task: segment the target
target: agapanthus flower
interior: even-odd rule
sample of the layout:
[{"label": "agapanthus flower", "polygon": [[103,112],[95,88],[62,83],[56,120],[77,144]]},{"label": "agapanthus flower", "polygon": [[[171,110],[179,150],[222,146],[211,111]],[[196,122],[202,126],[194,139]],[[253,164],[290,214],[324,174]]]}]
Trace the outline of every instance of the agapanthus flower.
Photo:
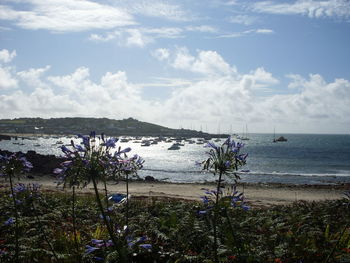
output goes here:
[{"label": "agapanthus flower", "polygon": [[20,183],[18,185],[17,183],[13,189],[15,193],[17,193],[22,192],[26,190],[26,186],[24,184]]},{"label": "agapanthus flower", "polygon": [[141,244],[138,246],[144,249],[148,249],[146,250],[152,249],[152,245],[150,244]]},{"label": "agapanthus flower", "polygon": [[109,148],[115,148],[116,144],[116,142],[119,140],[116,138],[110,138],[105,142],[105,146]]},{"label": "agapanthus flower", "polygon": [[4,225],[8,226],[13,224],[15,221],[15,219],[11,217],[9,219],[4,222]]},{"label": "agapanthus flower", "polygon": [[95,251],[96,250],[100,249],[89,245],[84,246],[86,247],[85,254],[89,254]]},{"label": "agapanthus flower", "polygon": [[218,149],[218,146],[214,143],[210,141],[203,147],[210,147],[208,148]]}]

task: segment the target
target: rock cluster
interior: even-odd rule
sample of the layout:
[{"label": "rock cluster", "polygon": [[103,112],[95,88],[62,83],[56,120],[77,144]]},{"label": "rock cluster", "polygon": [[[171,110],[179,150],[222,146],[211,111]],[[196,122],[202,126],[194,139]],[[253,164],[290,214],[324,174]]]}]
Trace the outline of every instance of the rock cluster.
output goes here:
[{"label": "rock cluster", "polygon": [[[30,172],[33,174],[42,175],[49,175],[53,174],[53,170],[58,167],[59,167],[61,162],[63,162],[63,158],[60,158],[53,155],[45,155],[39,154],[34,151],[29,151],[26,153],[17,152],[22,154],[26,157],[28,161],[32,163],[33,167]],[[10,155],[13,153],[5,150],[0,150],[0,154],[3,155]]]}]

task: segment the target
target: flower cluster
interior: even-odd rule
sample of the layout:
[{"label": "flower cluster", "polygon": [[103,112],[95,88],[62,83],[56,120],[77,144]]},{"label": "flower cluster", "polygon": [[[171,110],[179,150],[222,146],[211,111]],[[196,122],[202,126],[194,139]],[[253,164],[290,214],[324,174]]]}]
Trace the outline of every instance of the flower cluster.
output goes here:
[{"label": "flower cluster", "polygon": [[232,186],[230,193],[225,193],[221,190],[217,193],[217,191],[204,188],[201,189],[204,190],[204,195],[200,197],[204,205],[205,210],[201,210],[197,212],[200,214],[206,214],[210,211],[215,207],[215,201],[217,194],[219,194],[221,197],[219,203],[224,207],[240,208],[246,211],[250,209],[245,200],[243,193],[241,193],[236,190],[236,186]]},{"label": "flower cluster", "polygon": [[221,146],[219,146],[212,142],[210,142],[204,147],[210,148],[208,154],[209,158],[201,163],[199,164],[203,165],[203,170],[207,170],[211,172],[215,175],[220,174],[232,175],[233,173],[235,180],[240,179],[239,177],[235,172],[240,167],[246,164],[246,159],[248,155],[247,153],[240,154],[240,150],[245,145],[240,142],[236,142],[229,137]]},{"label": "flower cluster", "polygon": [[[125,239],[127,243],[127,249],[131,251],[135,252],[141,249],[147,251],[152,249],[152,245],[147,243],[148,239],[146,236],[143,236],[135,238],[133,236],[127,235],[127,227],[125,226],[123,230],[117,230],[117,233],[122,236],[126,236]],[[86,245],[85,248],[85,255],[93,255],[93,259],[99,261],[99,260],[103,261],[104,260],[103,255],[104,255],[103,250],[105,249],[113,246],[113,244],[112,240],[94,239],[91,240],[91,245]]]},{"label": "flower cluster", "polygon": [[137,155],[128,158],[127,154],[132,150],[129,147],[124,149],[119,148],[115,150],[118,139],[114,138],[106,138],[103,133],[100,137],[96,136],[95,132],[91,132],[90,136],[80,135],[77,137],[83,140],[80,145],[76,144],[72,139],[70,146],[60,146],[66,160],[60,164],[60,168],[55,168],[54,173],[58,175],[61,182],[64,186],[68,183],[71,186],[79,186],[84,187],[91,182],[93,176],[96,182],[101,181],[106,181],[109,179],[118,179],[126,174],[136,175],[138,169],[142,168],[143,162],[142,158]]},{"label": "flower cluster", "polygon": [[0,155],[0,176],[7,177],[11,175],[9,174],[14,174],[22,172],[28,172],[34,166],[20,153],[14,153],[10,155],[3,154],[5,155]]}]

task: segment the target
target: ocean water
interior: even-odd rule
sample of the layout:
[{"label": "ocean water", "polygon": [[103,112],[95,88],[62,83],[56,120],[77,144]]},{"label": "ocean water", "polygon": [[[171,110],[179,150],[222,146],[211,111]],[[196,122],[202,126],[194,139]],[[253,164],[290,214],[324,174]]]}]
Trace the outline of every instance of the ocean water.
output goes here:
[{"label": "ocean water", "polygon": [[[350,183],[350,135],[289,134],[283,134],[289,141],[273,143],[273,134],[250,134],[250,140],[244,141],[245,145],[242,151],[248,153],[247,165],[242,168],[250,171],[246,173],[240,173],[241,181],[245,182],[303,184],[327,184]],[[205,160],[207,148],[202,145],[185,143],[180,150],[167,150],[172,144],[163,142],[145,148],[139,143],[130,142],[118,144],[122,147],[132,147],[131,154],[138,154],[143,157],[145,161],[144,168],[138,173],[142,177],[149,175],[161,180],[175,182],[202,182],[215,180],[212,174],[202,171],[194,162]],[[69,144],[71,139],[78,143],[80,139],[64,137],[40,137],[35,139],[31,138],[7,141],[0,141],[0,149],[26,152],[30,149],[42,154],[48,154],[61,155],[61,151],[56,142],[60,140],[65,144]],[[221,139],[217,144],[224,143]]]}]

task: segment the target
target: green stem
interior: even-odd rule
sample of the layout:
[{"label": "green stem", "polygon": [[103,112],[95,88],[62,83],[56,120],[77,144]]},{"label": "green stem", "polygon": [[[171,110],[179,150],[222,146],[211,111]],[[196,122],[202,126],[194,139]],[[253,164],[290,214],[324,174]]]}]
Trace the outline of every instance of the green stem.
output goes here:
[{"label": "green stem", "polygon": [[104,179],[104,185],[105,199],[106,206],[108,209],[108,193],[107,188],[106,179]]},{"label": "green stem", "polygon": [[96,181],[95,179],[95,175],[93,173],[92,180],[93,184],[95,193],[96,201],[97,203],[103,218],[105,224],[107,228],[107,230],[115,248],[118,249],[117,242],[117,241],[113,232],[113,230],[110,224],[107,219],[106,214],[103,208],[101,200],[99,194]]},{"label": "green stem", "polygon": [[75,191],[75,187],[73,184],[72,195],[72,211],[73,225],[73,229],[74,241],[76,249],[76,254],[78,258],[78,262],[81,262],[79,254],[79,247],[77,239],[76,226],[76,220],[75,203],[75,198],[76,196]]},{"label": "green stem", "polygon": [[101,213],[108,232],[111,239],[113,243],[113,246],[116,250],[118,252],[120,261],[118,262],[127,262],[123,248],[123,244],[122,242],[118,242],[115,235],[114,235],[112,226],[111,226],[110,222],[108,222],[106,214],[103,208],[101,200],[99,194],[96,181],[95,178],[96,175],[94,173],[92,176],[92,180],[94,188],[96,200],[97,203]]},{"label": "green stem", "polygon": [[220,170],[219,177],[217,184],[216,198],[214,210],[213,226],[214,238],[214,261],[217,263],[219,262],[218,255],[218,247],[217,228],[217,224],[219,209],[219,194],[221,190],[222,172]]},{"label": "green stem", "polygon": [[45,241],[48,245],[49,246],[52,253],[57,263],[58,262],[59,262],[58,256],[57,256],[53,247],[47,237],[43,227],[42,226],[40,219],[35,211],[36,211],[36,209],[34,205],[34,202],[32,202],[32,205],[33,211],[35,215],[35,217],[37,221],[37,223],[40,229],[40,231],[43,235]]},{"label": "green stem", "polygon": [[129,193],[128,178],[128,173],[126,173],[126,224],[127,228],[129,224]]},{"label": "green stem", "polygon": [[348,223],[347,223],[341,233],[336,243],[333,247],[331,252],[326,259],[325,263],[328,263],[333,254],[334,254],[335,250],[339,243],[346,230],[348,226]]},{"label": "green stem", "polygon": [[15,260],[16,258],[15,262],[19,263],[19,248],[18,231],[18,212],[16,200],[14,191],[13,187],[12,176],[14,176],[14,170],[12,167],[11,170],[9,174],[10,184],[11,191],[13,202],[15,213]]}]

